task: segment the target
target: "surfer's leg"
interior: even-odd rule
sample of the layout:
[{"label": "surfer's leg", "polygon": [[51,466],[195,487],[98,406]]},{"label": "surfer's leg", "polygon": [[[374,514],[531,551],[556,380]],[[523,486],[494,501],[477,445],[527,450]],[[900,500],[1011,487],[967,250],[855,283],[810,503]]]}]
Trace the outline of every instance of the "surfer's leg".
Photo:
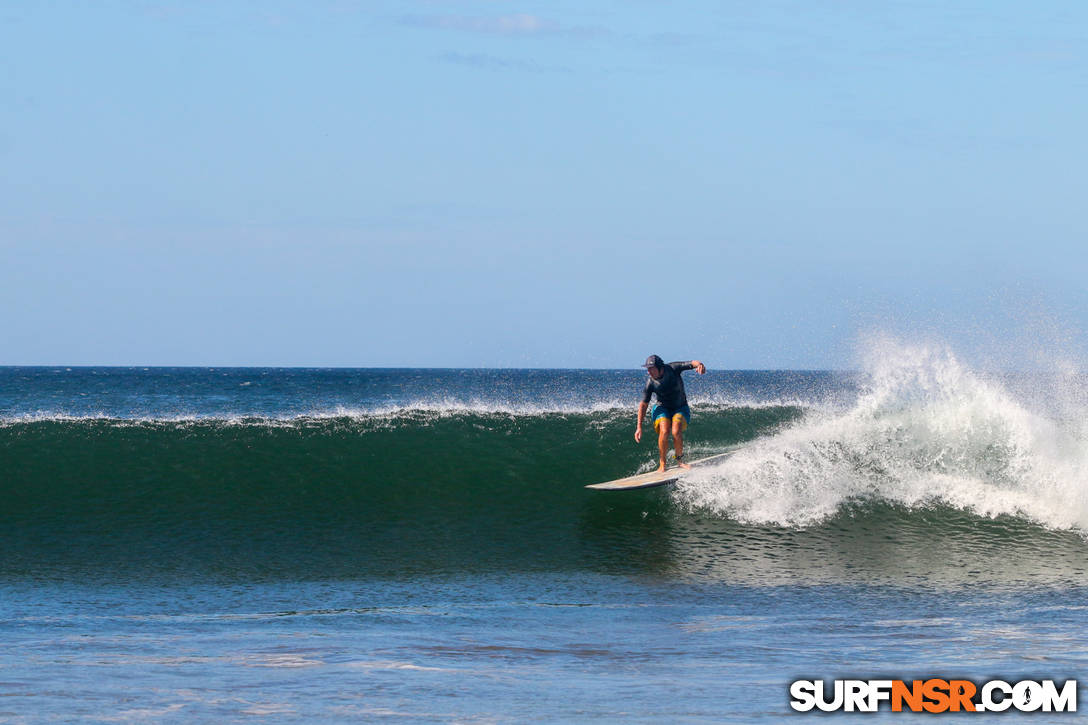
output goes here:
[{"label": "surfer's leg", "polygon": [[683,437],[684,421],[681,415],[677,414],[673,419],[671,423],[671,427],[677,462],[680,467],[686,469],[690,468],[690,465],[683,460]]},{"label": "surfer's leg", "polygon": [[690,409],[685,405],[680,408],[672,417],[671,422],[671,426],[678,465],[682,468],[689,469],[690,465],[683,460],[683,434],[686,429],[690,416]]},{"label": "surfer's leg", "polygon": [[658,432],[659,460],[659,471],[664,471],[666,467],[666,456],[668,449],[668,438],[670,430],[670,425],[668,419],[663,416],[653,421]]}]

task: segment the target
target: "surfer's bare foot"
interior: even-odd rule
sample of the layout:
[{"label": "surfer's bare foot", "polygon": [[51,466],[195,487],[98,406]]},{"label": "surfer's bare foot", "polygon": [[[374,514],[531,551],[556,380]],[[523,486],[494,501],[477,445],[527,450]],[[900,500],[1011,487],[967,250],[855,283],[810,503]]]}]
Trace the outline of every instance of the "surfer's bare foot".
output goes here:
[{"label": "surfer's bare foot", "polygon": [[692,467],[688,464],[681,461],[677,463],[677,464],[679,468],[687,470],[691,468]]},{"label": "surfer's bare foot", "polygon": [[666,464],[663,462],[661,462],[658,467],[657,472],[664,472],[666,469]]}]

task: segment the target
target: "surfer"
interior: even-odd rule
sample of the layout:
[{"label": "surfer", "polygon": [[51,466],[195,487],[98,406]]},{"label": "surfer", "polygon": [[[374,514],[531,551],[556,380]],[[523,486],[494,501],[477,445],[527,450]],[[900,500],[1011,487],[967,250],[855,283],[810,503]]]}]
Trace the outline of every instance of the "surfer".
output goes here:
[{"label": "surfer", "polygon": [[634,435],[636,442],[641,442],[643,421],[652,395],[657,395],[657,402],[653,409],[651,417],[654,427],[658,434],[659,460],[659,471],[666,470],[666,455],[668,448],[668,439],[670,432],[673,438],[677,464],[687,470],[689,465],[683,461],[683,435],[691,416],[686,397],[681,372],[694,369],[701,375],[706,373],[706,366],[698,360],[666,363],[657,355],[650,355],[643,366],[649,375],[638,410],[637,428]]}]

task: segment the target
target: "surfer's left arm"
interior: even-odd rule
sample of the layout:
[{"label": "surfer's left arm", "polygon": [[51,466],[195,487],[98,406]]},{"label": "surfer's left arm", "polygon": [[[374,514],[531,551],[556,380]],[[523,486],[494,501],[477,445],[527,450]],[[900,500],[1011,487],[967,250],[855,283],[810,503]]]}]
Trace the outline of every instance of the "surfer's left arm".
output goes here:
[{"label": "surfer's left arm", "polygon": [[706,368],[704,364],[697,360],[690,360],[692,361],[685,362],[669,363],[677,372],[681,372],[694,369],[701,375],[706,373]]}]

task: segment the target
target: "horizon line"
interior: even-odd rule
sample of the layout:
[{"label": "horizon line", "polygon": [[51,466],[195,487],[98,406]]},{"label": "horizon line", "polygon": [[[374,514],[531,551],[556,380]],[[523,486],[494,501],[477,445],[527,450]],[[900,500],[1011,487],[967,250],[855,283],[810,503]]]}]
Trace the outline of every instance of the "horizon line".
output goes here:
[{"label": "horizon line", "polygon": [[[11,368],[59,368],[72,369],[76,368],[137,369],[203,369],[207,370],[224,369],[336,370],[516,370],[520,371],[569,370],[589,370],[612,371],[639,370],[641,366],[623,367],[525,367],[501,366],[416,366],[370,365],[351,366],[345,365],[261,365],[151,364],[6,364],[0,364],[0,369]],[[718,368],[707,367],[708,372],[858,372],[854,369],[842,368]]]}]

